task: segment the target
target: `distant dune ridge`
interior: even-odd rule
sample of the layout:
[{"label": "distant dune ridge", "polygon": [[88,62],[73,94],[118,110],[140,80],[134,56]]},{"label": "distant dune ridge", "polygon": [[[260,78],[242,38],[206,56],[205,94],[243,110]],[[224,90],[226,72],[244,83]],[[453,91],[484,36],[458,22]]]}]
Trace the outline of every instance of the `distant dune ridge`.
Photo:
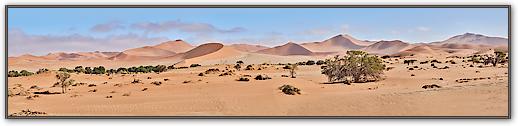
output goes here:
[{"label": "distant dune ridge", "polygon": [[466,33],[464,34],[455,36],[441,42],[434,43],[437,44],[462,44],[479,45],[498,46],[507,46],[508,44],[508,39],[504,38],[496,37],[490,37],[478,34],[470,33]]},{"label": "distant dune ridge", "polygon": [[176,53],[181,53],[186,52],[194,48],[195,47],[186,42],[182,40],[179,39],[174,41],[169,41],[153,46],[155,48],[166,50]]},{"label": "distant dune ridge", "polygon": [[147,46],[129,49],[119,52],[88,52],[66,53],[64,52],[50,53],[44,56],[36,56],[28,54],[16,57],[9,57],[9,67],[18,65],[27,67],[38,63],[51,62],[64,62],[64,64],[72,66],[80,63],[84,60],[88,60],[88,62],[99,62],[103,64],[111,64],[118,63],[112,61],[124,61],[125,64],[140,63],[152,64],[157,63],[180,64],[188,65],[188,63],[236,63],[232,60],[247,60],[260,63],[262,61],[273,63],[284,61],[293,61],[295,56],[299,59],[312,59],[333,56],[331,55],[344,54],[349,50],[362,50],[372,54],[383,55],[470,55],[476,53],[481,53],[485,50],[497,49],[498,50],[507,51],[508,43],[508,39],[497,37],[490,37],[478,34],[470,33],[454,36],[443,41],[427,43],[417,43],[413,44],[397,40],[368,41],[356,39],[348,35],[337,35],[320,42],[312,42],[299,44],[291,42],[271,48],[259,45],[237,44],[226,45],[219,43],[208,43],[194,46],[182,40],[167,41],[153,46]]},{"label": "distant dune ridge", "polygon": [[369,45],[372,44],[371,42],[363,41],[358,40],[348,35],[338,35],[329,39],[319,42],[305,43],[301,44],[303,47],[315,52],[338,52],[346,50],[357,49],[359,49]]},{"label": "distant dune ridge", "polygon": [[231,44],[233,45],[229,45],[229,46],[234,48],[240,51],[247,52],[255,52],[261,50],[266,49],[269,47],[258,45],[242,44]]},{"label": "distant dune ridge", "polygon": [[409,48],[410,44],[403,42],[399,40],[394,40],[392,41],[380,41],[370,45],[361,49],[362,50],[375,54],[382,54],[384,55],[397,53],[402,51],[407,48]]},{"label": "distant dune ridge", "polygon": [[279,46],[278,46],[271,48],[266,49],[257,51],[257,53],[269,54],[274,55],[288,56],[289,55],[312,55],[313,53],[313,52],[296,43],[288,42],[289,43]]}]

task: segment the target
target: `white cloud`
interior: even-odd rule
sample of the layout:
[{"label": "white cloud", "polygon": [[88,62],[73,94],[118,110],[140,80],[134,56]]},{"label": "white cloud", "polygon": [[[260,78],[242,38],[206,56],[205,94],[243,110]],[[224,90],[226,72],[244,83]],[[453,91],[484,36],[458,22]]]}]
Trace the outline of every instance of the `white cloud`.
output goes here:
[{"label": "white cloud", "polygon": [[104,37],[95,37],[76,34],[65,35],[61,36],[49,35],[34,35],[25,33],[22,29],[8,29],[8,50],[9,56],[15,56],[25,54],[44,55],[50,52],[62,52],[97,51],[121,51],[125,49],[154,44],[168,40],[167,38],[161,37],[149,37],[135,34],[131,33],[116,35],[112,35]]},{"label": "white cloud", "polygon": [[122,25],[121,22],[115,21],[110,21],[112,22],[108,22],[94,25],[91,29],[90,27],[90,31],[95,32],[108,32],[113,31],[118,29],[122,29],[126,27]]},{"label": "white cloud", "polygon": [[213,33],[236,33],[246,31],[246,29],[242,27],[232,27],[234,28],[226,29],[218,28],[211,24],[205,23],[201,23],[183,22],[179,20],[172,20],[174,21],[154,22],[140,22],[132,24],[131,27],[135,29],[144,30],[145,32],[158,33],[165,32],[173,30],[177,30],[182,32],[186,32],[202,34]]}]

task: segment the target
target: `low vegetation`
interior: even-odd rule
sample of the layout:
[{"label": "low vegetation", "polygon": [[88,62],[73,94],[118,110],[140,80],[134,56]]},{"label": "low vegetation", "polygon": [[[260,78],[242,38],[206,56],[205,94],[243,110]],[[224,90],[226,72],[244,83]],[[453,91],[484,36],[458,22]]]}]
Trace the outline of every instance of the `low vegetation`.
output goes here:
[{"label": "low vegetation", "polygon": [[74,80],[72,79],[68,79],[70,78],[70,74],[69,74],[65,72],[61,72],[56,75],[56,79],[58,79],[57,85],[59,85],[62,89],[62,93],[66,93],[67,87],[73,84],[74,82]]},{"label": "low vegetation", "polygon": [[293,95],[300,94],[298,95],[302,94],[299,92],[301,91],[300,89],[290,85],[283,85],[278,88],[278,89],[282,91],[284,94],[289,95]]},{"label": "low vegetation", "polygon": [[10,71],[8,71],[8,77],[15,77],[26,76],[30,76],[35,74],[26,70],[21,70],[20,72],[13,70]]},{"label": "low vegetation", "polygon": [[346,82],[362,82],[375,81],[380,80],[383,74],[383,70],[385,70],[385,66],[382,62],[382,59],[378,57],[373,55],[369,55],[368,53],[361,51],[348,51],[344,57],[335,56],[333,59],[327,59],[326,61],[327,67],[322,69],[322,73],[328,77],[328,82],[335,82],[339,81]]}]

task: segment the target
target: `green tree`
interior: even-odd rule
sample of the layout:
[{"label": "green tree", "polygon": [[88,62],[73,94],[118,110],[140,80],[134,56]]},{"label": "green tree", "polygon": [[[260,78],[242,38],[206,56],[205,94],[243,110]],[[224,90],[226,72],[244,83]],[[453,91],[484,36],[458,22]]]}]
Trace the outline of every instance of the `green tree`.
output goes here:
[{"label": "green tree", "polygon": [[92,71],[91,67],[85,67],[85,74],[93,74],[93,69]]},{"label": "green tree", "polygon": [[33,73],[25,70],[21,70],[20,73],[21,76],[29,76],[35,74]]},{"label": "green tree", "polygon": [[83,66],[77,66],[74,68],[74,72],[79,73],[84,73],[85,72],[85,68],[84,70]]},{"label": "green tree", "polygon": [[17,77],[21,75],[17,72],[19,71],[12,70],[8,72],[8,77]]},{"label": "green tree", "polygon": [[159,73],[167,71],[167,66],[163,65],[157,65],[156,67],[155,65],[154,72],[155,72]]},{"label": "green tree", "polygon": [[362,51],[348,51],[343,58],[339,58],[339,56],[335,56],[334,59],[330,59],[326,60],[327,67],[322,70],[322,74],[325,74],[328,78],[329,82],[341,81],[350,82],[348,81],[358,82],[375,81],[381,79],[381,76],[385,67],[381,59],[376,56],[372,55]]},{"label": "green tree", "polygon": [[70,78],[70,74],[69,74],[65,72],[59,72],[56,76],[56,77],[58,80],[58,85],[61,86],[62,90],[62,93],[66,93],[67,88],[68,86],[73,84],[74,80],[70,79],[68,78]]}]

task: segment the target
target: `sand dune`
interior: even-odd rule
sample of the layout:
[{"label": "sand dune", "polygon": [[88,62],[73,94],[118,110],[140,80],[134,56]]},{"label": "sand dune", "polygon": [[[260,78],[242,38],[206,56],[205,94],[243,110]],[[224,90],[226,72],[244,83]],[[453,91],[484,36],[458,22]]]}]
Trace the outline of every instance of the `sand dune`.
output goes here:
[{"label": "sand dune", "polygon": [[142,60],[139,58],[148,58],[157,57],[155,58],[162,57],[166,57],[175,55],[176,53],[166,50],[153,47],[149,46],[144,46],[146,47],[135,48],[127,50],[124,51],[117,55],[108,59],[113,60]]},{"label": "sand dune", "polygon": [[403,42],[399,40],[394,40],[392,41],[380,41],[368,46],[364,48],[362,48],[362,50],[375,54],[380,54],[385,55],[398,53],[405,50],[410,48],[413,47],[413,46],[407,43]]},{"label": "sand dune", "polygon": [[240,51],[247,52],[255,52],[261,50],[266,49],[269,47],[258,45],[242,44],[231,44],[233,45],[229,45],[229,46],[234,48]]},{"label": "sand dune", "polygon": [[445,55],[448,53],[440,49],[433,49],[427,45],[420,45],[418,46],[412,47],[408,49],[402,51],[398,53],[397,54],[397,55],[406,56],[410,55],[425,56],[441,55]]},{"label": "sand dune", "polygon": [[174,41],[169,41],[153,46],[155,48],[161,49],[177,53],[180,53],[188,51],[194,48],[195,47],[186,42],[182,40],[176,40]]},{"label": "sand dune", "polygon": [[279,55],[283,56],[292,55],[311,55],[314,53],[307,49],[302,46],[295,43],[290,42],[286,44],[284,44],[284,45],[271,48],[257,51],[257,53],[269,54],[274,55]]},{"label": "sand dune", "polygon": [[464,34],[455,36],[443,41],[435,43],[436,44],[473,44],[477,45],[496,46],[507,46],[508,44],[508,39],[499,37],[490,37],[478,34],[470,33],[466,33]]},{"label": "sand dune", "polygon": [[207,44],[203,44],[197,47],[182,54],[184,59],[188,59],[197,57],[209,54],[217,51],[221,49],[225,45],[218,43],[205,43]]},{"label": "sand dune", "polygon": [[224,60],[227,59],[231,59],[233,58],[241,55],[245,53],[243,52],[242,52],[232,47],[224,46],[223,46],[217,50],[216,51],[195,57],[190,58],[186,58],[182,63],[186,66],[192,64],[199,64],[208,65],[209,63],[212,64],[233,64],[238,60]]},{"label": "sand dune", "polygon": [[348,50],[355,49],[359,49],[366,46],[367,46],[373,43],[358,40],[348,35],[338,35],[326,40],[320,42],[306,43],[300,44],[304,47],[314,52],[342,52]]}]

